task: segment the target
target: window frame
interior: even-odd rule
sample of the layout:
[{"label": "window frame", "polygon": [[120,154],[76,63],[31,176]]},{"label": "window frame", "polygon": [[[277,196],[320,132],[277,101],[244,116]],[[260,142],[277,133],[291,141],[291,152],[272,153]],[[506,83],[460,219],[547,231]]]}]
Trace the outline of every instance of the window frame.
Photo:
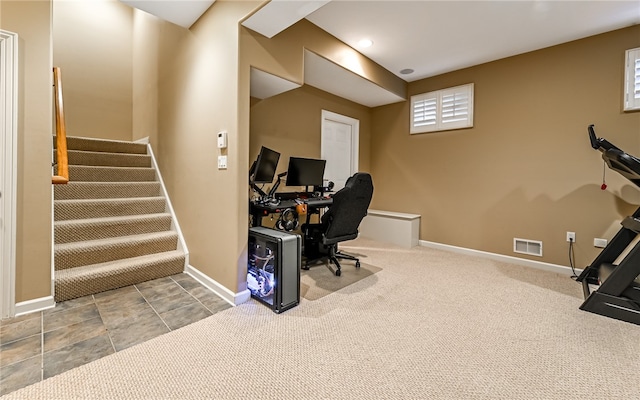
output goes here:
[{"label": "window frame", "polygon": [[[410,134],[415,134],[437,132],[451,130],[464,129],[473,127],[474,91],[474,83],[466,84],[411,96],[410,101]],[[466,112],[460,115],[466,115],[466,118],[456,118],[456,107],[455,96],[463,96],[463,100],[466,100]],[[445,103],[450,102],[450,96],[454,97],[453,109],[445,110]],[[416,121],[416,118],[420,118],[416,111],[421,108],[424,114],[421,121]],[[447,117],[452,120],[447,122]],[[416,124],[416,122],[422,122],[421,124]]]},{"label": "window frame", "polygon": [[640,110],[640,47],[631,49],[625,51],[625,78],[624,103],[624,111],[636,111]]}]

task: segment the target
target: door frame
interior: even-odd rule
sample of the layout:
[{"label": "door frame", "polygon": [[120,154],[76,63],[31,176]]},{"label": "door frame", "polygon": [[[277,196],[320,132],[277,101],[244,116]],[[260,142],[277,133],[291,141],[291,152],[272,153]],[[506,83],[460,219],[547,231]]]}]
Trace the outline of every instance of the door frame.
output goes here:
[{"label": "door frame", "polygon": [[3,118],[0,124],[0,140],[2,140],[2,153],[3,161],[0,165],[0,176],[2,180],[0,184],[2,199],[0,213],[2,224],[0,228],[1,263],[0,272],[0,319],[13,317],[15,313],[15,274],[16,252],[16,205],[17,183],[17,145],[18,123],[18,34],[0,29],[0,114]]},{"label": "door frame", "polygon": [[359,170],[359,120],[357,119],[323,109],[321,116],[321,158],[326,160],[325,153],[324,141],[323,141],[326,121],[331,121],[351,125],[352,129],[351,158],[350,172],[349,177]]}]

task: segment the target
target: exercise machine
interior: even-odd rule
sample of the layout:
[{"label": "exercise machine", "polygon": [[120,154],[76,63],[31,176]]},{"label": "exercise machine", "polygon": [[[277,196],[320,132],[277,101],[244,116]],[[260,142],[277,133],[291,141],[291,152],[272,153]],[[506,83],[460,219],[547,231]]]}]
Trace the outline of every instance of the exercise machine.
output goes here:
[{"label": "exercise machine", "polygon": [[[582,284],[585,300],[579,309],[605,316],[640,325],[640,242],[635,240],[640,233],[640,207],[632,215],[625,218],[621,223],[622,227],[614,237],[589,266],[585,268],[576,280]],[[593,148],[602,152],[602,157],[610,169],[619,173],[640,188],[640,159],[626,153],[603,138],[597,138],[593,125],[589,125],[588,131],[591,144]],[[627,254],[616,265],[615,262],[628,250]],[[597,285],[598,289],[591,291],[590,285]]]}]

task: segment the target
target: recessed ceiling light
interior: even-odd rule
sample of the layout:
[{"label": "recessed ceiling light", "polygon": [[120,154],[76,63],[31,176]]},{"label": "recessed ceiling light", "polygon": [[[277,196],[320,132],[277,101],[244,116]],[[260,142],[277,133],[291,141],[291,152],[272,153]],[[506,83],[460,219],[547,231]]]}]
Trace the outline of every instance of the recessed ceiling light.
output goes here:
[{"label": "recessed ceiling light", "polygon": [[414,72],[414,70],[409,68],[405,69],[400,70],[400,73],[403,74],[410,74]]},{"label": "recessed ceiling light", "polygon": [[369,39],[363,39],[359,41],[358,44],[359,47],[364,48],[370,47],[373,43],[373,41]]}]

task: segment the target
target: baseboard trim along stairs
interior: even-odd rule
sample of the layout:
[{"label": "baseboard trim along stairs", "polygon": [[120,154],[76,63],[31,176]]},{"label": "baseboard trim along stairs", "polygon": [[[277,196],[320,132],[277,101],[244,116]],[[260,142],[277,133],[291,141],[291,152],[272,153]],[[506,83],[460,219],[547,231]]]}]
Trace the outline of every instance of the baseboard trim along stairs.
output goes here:
[{"label": "baseboard trim along stairs", "polygon": [[54,300],[59,302],[184,272],[188,264],[188,252],[165,190],[150,145],[142,143],[75,137],[67,137],[69,168],[69,184],[54,186]]}]

